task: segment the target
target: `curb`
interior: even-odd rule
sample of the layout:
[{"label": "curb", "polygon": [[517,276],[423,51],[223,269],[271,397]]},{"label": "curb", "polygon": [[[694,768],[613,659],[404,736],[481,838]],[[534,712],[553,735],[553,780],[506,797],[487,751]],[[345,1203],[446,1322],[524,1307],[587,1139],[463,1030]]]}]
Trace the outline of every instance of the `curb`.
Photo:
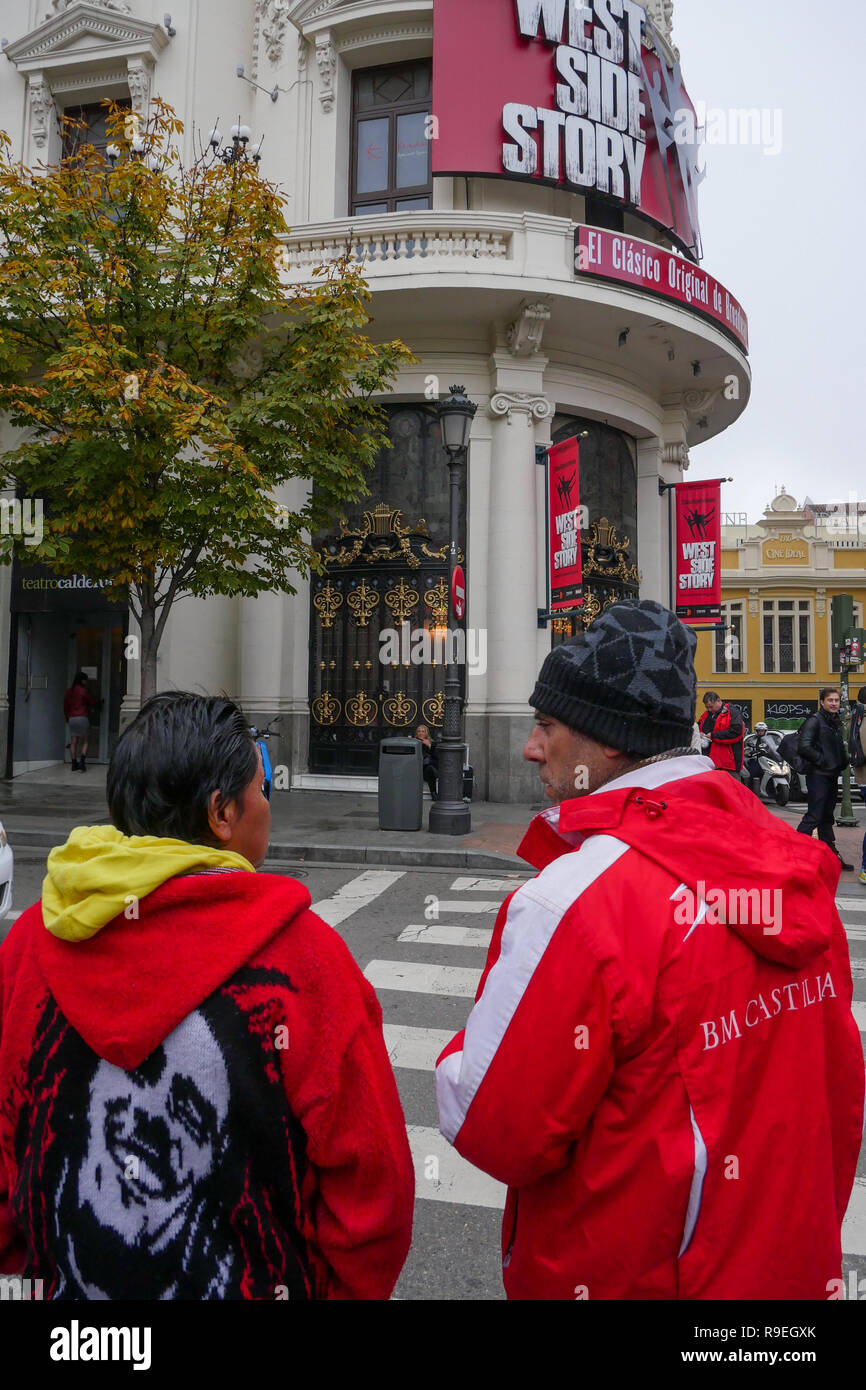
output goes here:
[{"label": "curb", "polygon": [[[530,868],[523,859],[506,853],[469,848],[439,849],[425,847],[316,844],[271,842],[266,856],[270,860],[328,864],[335,866],[364,864],[369,865],[394,865],[410,867],[517,870],[527,872]],[[69,830],[25,829],[16,830],[11,824],[6,829],[13,849],[49,849],[65,842]]]},{"label": "curb", "polygon": [[312,863],[387,865],[404,865],[408,867],[499,869],[531,871],[525,860],[503,852],[472,849],[434,849],[426,847],[315,845],[271,844],[268,851],[268,859],[301,860]]}]

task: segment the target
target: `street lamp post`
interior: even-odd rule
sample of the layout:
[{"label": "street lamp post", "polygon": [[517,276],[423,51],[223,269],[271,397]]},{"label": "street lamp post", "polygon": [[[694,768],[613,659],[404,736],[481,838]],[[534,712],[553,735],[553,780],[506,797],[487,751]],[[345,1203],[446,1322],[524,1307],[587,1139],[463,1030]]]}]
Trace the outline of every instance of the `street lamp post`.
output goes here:
[{"label": "street lamp post", "polygon": [[[443,736],[437,747],[439,772],[437,797],[430,810],[429,831],[438,834],[463,835],[471,830],[471,811],[462,794],[463,784],[462,702],[458,656],[466,649],[451,643],[450,634],[446,640]],[[438,406],[443,445],[449,457],[450,498],[449,555],[449,611],[453,610],[454,572],[458,564],[458,536],[461,469],[465,466],[472,424],[478,406],[468,399],[463,386],[451,386],[449,397]]]}]

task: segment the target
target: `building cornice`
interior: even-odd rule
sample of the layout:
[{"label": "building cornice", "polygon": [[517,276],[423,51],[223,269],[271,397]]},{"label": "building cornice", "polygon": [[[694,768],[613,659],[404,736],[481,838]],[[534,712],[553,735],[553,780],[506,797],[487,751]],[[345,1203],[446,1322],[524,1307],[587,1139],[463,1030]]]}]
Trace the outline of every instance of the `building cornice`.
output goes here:
[{"label": "building cornice", "polygon": [[851,587],[866,587],[866,568],[859,570],[828,570],[817,573],[800,571],[752,572],[722,569],[720,573],[722,588],[737,588],[746,591],[756,588],[763,588],[809,590],[838,588],[844,591]]},{"label": "building cornice", "polygon": [[76,3],[73,7],[51,18],[23,37],[7,45],[5,55],[23,76],[40,71],[51,79],[56,74],[86,73],[98,65],[99,69],[136,58],[152,66],[170,41],[163,26],[113,11],[91,3]]}]

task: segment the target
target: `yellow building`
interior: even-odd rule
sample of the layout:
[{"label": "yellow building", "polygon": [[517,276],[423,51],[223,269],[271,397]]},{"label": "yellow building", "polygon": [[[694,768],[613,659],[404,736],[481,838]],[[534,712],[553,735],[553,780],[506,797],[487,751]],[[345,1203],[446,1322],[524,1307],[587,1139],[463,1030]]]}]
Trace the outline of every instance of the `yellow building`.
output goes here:
[{"label": "yellow building", "polygon": [[[761,718],[776,727],[794,727],[817,706],[819,688],[839,681],[838,661],[834,666],[831,635],[831,600],[835,594],[848,593],[854,598],[854,624],[862,628],[866,604],[866,534],[861,517],[847,515],[844,508],[818,508],[819,516],[783,491],[773,499],[758,524],[722,527],[721,576],[724,631],[699,633],[696,660],[699,714],[706,690],[717,690],[722,698],[740,706],[748,730]],[[852,695],[866,680],[863,665],[849,676]]]}]

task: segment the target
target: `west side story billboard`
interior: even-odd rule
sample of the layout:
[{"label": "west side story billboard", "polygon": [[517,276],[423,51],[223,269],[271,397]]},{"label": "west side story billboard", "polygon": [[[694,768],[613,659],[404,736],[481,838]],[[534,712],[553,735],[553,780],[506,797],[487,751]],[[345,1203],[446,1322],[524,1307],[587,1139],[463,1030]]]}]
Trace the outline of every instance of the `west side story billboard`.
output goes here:
[{"label": "west side story billboard", "polygon": [[[434,0],[434,175],[481,175],[541,182],[584,194],[601,194],[664,229],[689,257],[701,258],[696,189],[701,179],[696,115],[683,85],[679,61],[668,69],[651,18],[631,0]],[[642,34],[653,42],[656,52],[642,45]]]}]

